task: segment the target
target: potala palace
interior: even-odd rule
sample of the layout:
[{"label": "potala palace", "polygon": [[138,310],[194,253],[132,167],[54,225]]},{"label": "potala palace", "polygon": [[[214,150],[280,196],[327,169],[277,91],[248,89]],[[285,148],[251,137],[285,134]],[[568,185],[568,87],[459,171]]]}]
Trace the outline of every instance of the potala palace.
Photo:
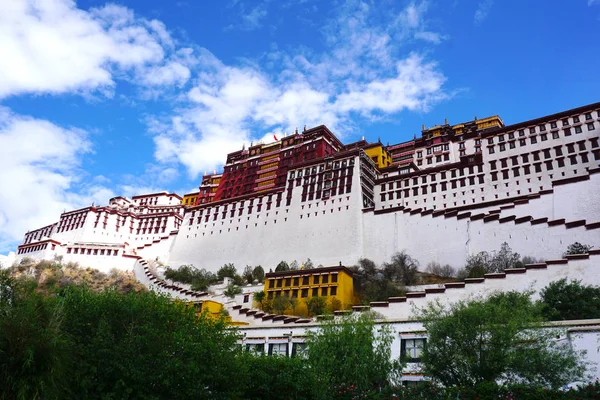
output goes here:
[{"label": "potala palace", "polygon": [[[453,125],[423,126],[419,137],[397,144],[370,143],[364,140],[344,145],[325,125],[292,133],[270,144],[256,144],[227,155],[222,173],[204,176],[197,192],[182,196],[165,192],[109,199],[108,204],[64,212],[56,223],[27,232],[17,251],[17,258],[51,259],[55,256],[105,271],[115,268],[133,270],[140,281],[157,290],[188,300],[212,299],[225,305],[233,319],[244,324],[246,345],[269,346],[269,352],[290,352],[295,343],[302,343],[303,331],[315,325],[313,321],[296,317],[268,315],[252,308],[249,294],[263,287],[249,287],[232,301],[216,293],[199,293],[163,280],[155,260],[175,268],[188,263],[214,272],[228,262],[242,268],[247,265],[274,269],[280,261],[307,260],[325,266],[353,266],[362,257],[381,263],[389,260],[394,253],[404,250],[424,266],[433,261],[459,268],[464,265],[468,256],[479,252],[496,250],[506,241],[514,251],[547,261],[455,283],[419,287],[405,296],[370,304],[386,320],[395,323],[398,334],[396,352],[400,352],[400,340],[412,340],[411,345],[426,336],[418,322],[410,322],[411,307],[435,299],[446,301],[498,290],[541,288],[560,278],[579,279],[588,284],[600,285],[600,211],[600,102],[523,122],[507,126],[498,115]],[[586,335],[600,330],[600,320],[563,326],[565,335],[573,344],[596,352]],[[567,246],[578,241],[595,247],[587,254],[561,257]],[[318,288],[335,286],[329,280]]]}]

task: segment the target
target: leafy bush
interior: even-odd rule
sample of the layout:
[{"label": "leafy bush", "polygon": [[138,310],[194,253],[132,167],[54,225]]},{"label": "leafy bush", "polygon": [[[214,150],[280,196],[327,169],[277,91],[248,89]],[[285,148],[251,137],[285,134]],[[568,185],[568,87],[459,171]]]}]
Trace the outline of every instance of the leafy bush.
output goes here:
[{"label": "leafy bush", "polygon": [[316,330],[308,332],[307,343],[308,363],[329,386],[329,398],[343,398],[348,394],[340,393],[343,388],[351,388],[353,392],[376,391],[398,378],[401,371],[401,365],[399,360],[391,360],[391,345],[393,341],[393,335],[389,327],[385,325],[376,327],[373,318],[367,314],[360,314],[342,318],[323,323]]},{"label": "leafy bush", "polygon": [[575,242],[567,247],[567,252],[563,253],[563,257],[567,255],[581,254],[585,254],[589,252],[593,247],[593,246],[582,244],[578,242]]},{"label": "leafy bush", "polygon": [[498,273],[510,268],[520,268],[527,264],[538,262],[535,258],[527,256],[522,257],[517,253],[512,251],[508,243],[504,242],[501,246],[500,250],[489,253],[484,251],[471,255],[467,258],[467,262],[464,268],[457,272],[457,279],[462,280],[466,278],[475,278],[482,277],[488,273]]},{"label": "leafy bush", "polygon": [[236,285],[233,284],[229,284],[223,293],[226,297],[233,298],[237,295],[242,294],[243,292],[242,288]]},{"label": "leafy bush", "polygon": [[385,301],[390,297],[395,297],[404,295],[406,291],[401,283],[396,283],[391,280],[394,275],[394,266],[388,266],[387,274],[375,264],[372,260],[366,259],[360,259],[357,266],[351,268],[354,272],[353,276],[354,292],[362,304],[367,304],[373,301]]},{"label": "leafy bush", "polygon": [[562,346],[555,341],[556,333],[553,329],[541,327],[542,319],[539,306],[530,300],[530,293],[500,292],[485,298],[480,298],[469,301],[459,301],[445,308],[439,303],[430,303],[416,314],[416,318],[422,321],[428,336],[423,356],[423,368],[426,375],[432,377],[447,386],[458,385],[471,387],[477,384],[518,377],[522,382],[554,387],[583,378],[584,367],[579,354],[574,352],[569,346]]},{"label": "leafy bush", "polygon": [[542,290],[540,294],[541,298],[542,310],[544,317],[549,320],[572,320],[600,318],[600,287],[596,286],[582,285],[580,281],[574,280],[567,283],[567,279],[562,279],[551,283]]}]

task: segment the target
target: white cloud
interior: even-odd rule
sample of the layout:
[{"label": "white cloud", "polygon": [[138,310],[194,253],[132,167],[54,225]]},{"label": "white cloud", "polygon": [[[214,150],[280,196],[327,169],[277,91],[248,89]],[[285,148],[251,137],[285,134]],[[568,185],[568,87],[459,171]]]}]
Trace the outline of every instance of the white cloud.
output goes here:
[{"label": "white cloud", "polygon": [[[12,0],[0,2],[0,47],[3,53],[0,59],[0,98],[27,93],[57,93],[99,91],[106,95],[112,95],[115,85],[115,74],[128,78],[127,73],[135,74],[128,79],[135,81],[137,77],[144,77],[150,84],[180,84],[190,78],[186,65],[165,59],[165,54],[175,45],[164,25],[160,21],[136,18],[132,11],[124,7],[111,4],[86,11],[77,8],[72,0]],[[166,74],[162,80],[155,77],[160,71]]]},{"label": "white cloud", "polygon": [[591,6],[595,4],[600,4],[600,0],[588,0],[588,6]]},{"label": "white cloud", "polygon": [[304,125],[313,126],[323,123],[339,135],[344,136],[354,129],[352,114],[358,114],[373,121],[381,118],[381,114],[391,114],[406,110],[427,110],[434,104],[447,97],[443,89],[445,78],[436,65],[417,54],[400,55],[400,47],[408,41],[423,40],[433,43],[443,41],[443,35],[428,31],[426,16],[428,2],[414,2],[382,23],[373,9],[366,3],[358,1],[344,2],[336,16],[324,29],[326,48],[322,53],[315,53],[306,49],[289,53],[275,49],[265,56],[261,66],[248,61],[244,66],[226,65],[205,49],[198,58],[193,87],[188,93],[186,102],[173,114],[149,119],[150,132],[154,135],[156,160],[165,165],[184,165],[191,180],[204,172],[211,172],[224,163],[226,154],[259,139],[270,140],[274,134],[280,136]]},{"label": "white cloud", "polygon": [[24,232],[55,222],[58,216],[63,210],[86,205],[94,201],[104,202],[114,194],[100,183],[92,181],[89,185],[81,181],[82,175],[80,168],[81,156],[91,152],[91,145],[85,132],[77,129],[64,129],[47,121],[13,114],[10,110],[0,107],[0,172],[0,185],[3,189],[0,193],[0,251],[9,249],[15,241],[22,239]]},{"label": "white cloud", "polygon": [[491,0],[484,0],[479,3],[479,4],[474,16],[474,21],[476,25],[478,25],[482,23],[487,17],[495,1]]}]

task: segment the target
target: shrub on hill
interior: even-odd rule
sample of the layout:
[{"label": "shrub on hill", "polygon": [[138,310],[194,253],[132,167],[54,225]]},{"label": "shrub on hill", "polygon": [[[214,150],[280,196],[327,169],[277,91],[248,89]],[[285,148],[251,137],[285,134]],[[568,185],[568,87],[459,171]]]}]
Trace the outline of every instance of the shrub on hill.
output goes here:
[{"label": "shrub on hill", "polygon": [[522,268],[524,265],[539,262],[535,258],[528,256],[521,257],[519,253],[513,252],[508,243],[504,242],[499,250],[490,252],[483,251],[468,257],[465,267],[458,271],[456,277],[460,280],[467,278],[477,278],[482,277],[488,273],[498,273],[510,268]]},{"label": "shrub on hill", "polygon": [[578,242],[575,242],[567,247],[567,251],[563,254],[563,258],[567,255],[581,254],[585,254],[589,252],[593,247],[594,246],[582,244]]}]

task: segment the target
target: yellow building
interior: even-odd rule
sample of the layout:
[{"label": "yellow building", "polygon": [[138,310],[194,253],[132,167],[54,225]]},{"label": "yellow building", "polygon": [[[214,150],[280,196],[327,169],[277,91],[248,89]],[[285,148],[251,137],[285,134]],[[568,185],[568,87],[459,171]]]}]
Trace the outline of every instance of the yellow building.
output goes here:
[{"label": "yellow building", "polygon": [[363,148],[366,154],[374,161],[378,168],[384,168],[392,165],[392,158],[391,154],[387,151],[381,143],[375,143],[367,146]]},{"label": "yellow building", "polygon": [[265,278],[264,291],[268,300],[281,296],[287,297],[291,300],[296,300],[294,307],[290,306],[285,312],[286,314],[307,315],[307,310],[306,301],[313,297],[322,297],[326,298],[329,307],[333,298],[338,299],[342,308],[349,308],[353,300],[353,276],[352,271],[343,266],[338,266],[334,267],[328,267],[299,270],[266,273]]},{"label": "yellow building", "polygon": [[183,196],[182,203],[185,206],[193,206],[197,204],[198,196],[199,196],[199,192],[192,192],[194,193],[190,193]]}]

